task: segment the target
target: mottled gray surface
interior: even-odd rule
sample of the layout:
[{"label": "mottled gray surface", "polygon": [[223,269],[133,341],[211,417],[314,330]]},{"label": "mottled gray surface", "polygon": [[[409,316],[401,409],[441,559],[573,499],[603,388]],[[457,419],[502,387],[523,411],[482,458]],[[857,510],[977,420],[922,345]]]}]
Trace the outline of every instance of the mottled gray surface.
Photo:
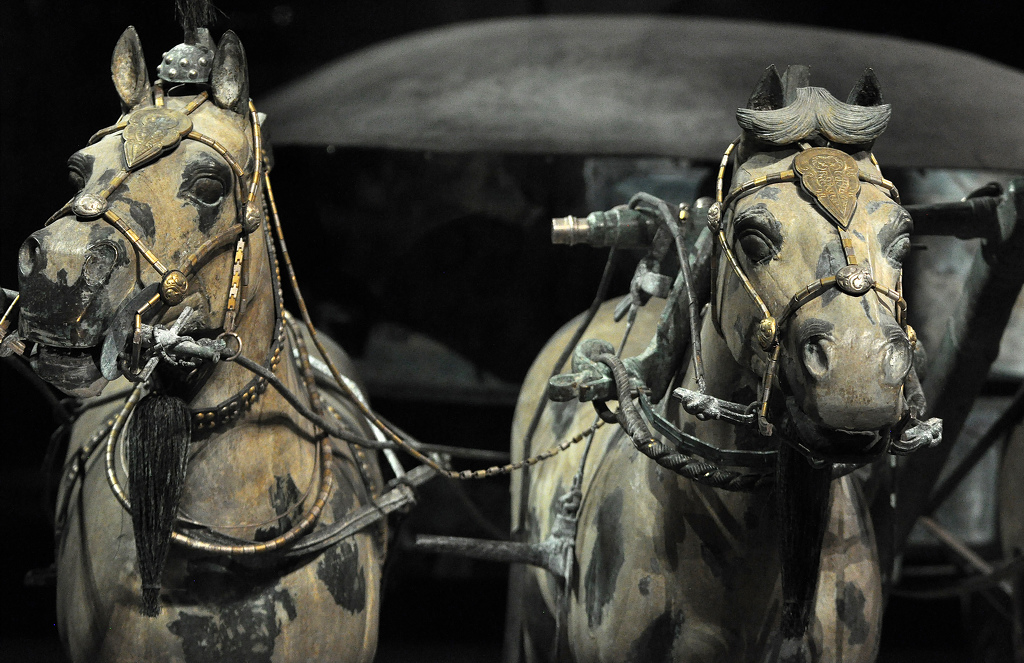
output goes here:
[{"label": "mottled gray surface", "polygon": [[[953,237],[937,236],[916,236],[913,243],[927,248],[915,256],[913,277],[907,299],[911,310],[911,321],[928,351],[937,351],[948,324],[953,302],[960,298],[971,264],[971,258],[980,243],[980,239],[964,241]],[[958,201],[989,182],[998,182],[1005,190],[1012,178],[1021,176],[1020,172],[928,170],[902,172],[901,196],[907,201],[922,204]],[[1012,379],[1024,378],[1024,293],[1016,301],[992,369],[994,375]]]},{"label": "mottled gray surface", "polygon": [[737,133],[734,115],[767,65],[809,64],[812,85],[824,87],[843,100],[866,66],[875,68],[886,101],[894,106],[891,125],[876,147],[881,161],[889,165],[983,168],[1019,168],[1024,162],[1024,125],[1018,119],[1024,103],[1024,73],[961,51],[898,38],[828,29],[720,19],[635,16],[564,16],[490,20],[439,28],[379,44],[342,58],[257,101],[258,107],[269,115],[269,130],[276,144],[363,146],[444,151],[487,151],[582,154],[625,154],[717,159]]}]

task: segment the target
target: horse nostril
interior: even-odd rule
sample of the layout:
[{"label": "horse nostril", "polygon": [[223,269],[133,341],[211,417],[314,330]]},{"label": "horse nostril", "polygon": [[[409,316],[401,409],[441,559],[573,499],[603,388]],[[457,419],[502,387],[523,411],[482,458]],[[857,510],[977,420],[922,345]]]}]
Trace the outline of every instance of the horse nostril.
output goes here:
[{"label": "horse nostril", "polygon": [[812,377],[819,380],[824,378],[828,374],[829,368],[829,354],[826,345],[829,341],[823,337],[813,337],[802,343],[802,358],[805,368]]},{"label": "horse nostril", "polygon": [[913,360],[913,353],[908,340],[904,336],[900,335],[891,339],[885,351],[883,362],[883,370],[884,380],[887,384],[896,385],[903,383],[909,373]]},{"label": "horse nostril", "polygon": [[37,239],[31,236],[20,246],[18,264],[20,274],[24,277],[31,275],[34,270],[41,264],[42,253],[42,249]]}]

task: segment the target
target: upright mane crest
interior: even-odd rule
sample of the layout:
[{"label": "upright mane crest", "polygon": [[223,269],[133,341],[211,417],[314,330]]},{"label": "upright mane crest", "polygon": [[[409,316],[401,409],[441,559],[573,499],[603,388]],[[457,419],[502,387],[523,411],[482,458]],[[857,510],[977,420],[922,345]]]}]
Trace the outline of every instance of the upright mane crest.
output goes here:
[{"label": "upright mane crest", "polygon": [[[882,103],[875,76],[868,69],[850,96],[851,103],[841,102],[824,88],[804,86],[795,88],[788,103],[771,103],[771,98],[781,96],[783,89],[783,83],[774,67],[770,67],[759,84],[747,108],[736,109],[737,124],[762,142],[780,146],[819,136],[838,144],[859,145],[870,143],[879,137],[886,128],[891,115],[891,105]],[[791,72],[787,70],[786,79]]]}]

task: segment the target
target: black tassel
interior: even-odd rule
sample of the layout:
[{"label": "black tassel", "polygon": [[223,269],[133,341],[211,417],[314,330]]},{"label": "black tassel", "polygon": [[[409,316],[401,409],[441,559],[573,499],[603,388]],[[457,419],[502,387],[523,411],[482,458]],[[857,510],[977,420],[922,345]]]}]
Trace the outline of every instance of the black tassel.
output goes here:
[{"label": "black tassel", "polygon": [[160,613],[159,598],[162,571],[165,565],[171,535],[183,489],[191,437],[191,414],[186,402],[176,397],[152,392],[141,400],[135,408],[127,433],[127,456],[131,510],[143,599],[142,613],[153,618]]},{"label": "black tassel", "polygon": [[813,468],[802,455],[786,443],[781,443],[776,474],[776,499],[781,531],[780,540],[783,604],[781,627],[782,644],[779,661],[810,661],[810,654],[803,643],[814,602],[820,566],[821,549],[828,521],[830,489],[832,478],[829,464],[820,469]]},{"label": "black tassel", "polygon": [[210,0],[175,0],[176,16],[180,25],[186,33],[191,32],[197,29],[211,26],[216,20],[215,10]]}]

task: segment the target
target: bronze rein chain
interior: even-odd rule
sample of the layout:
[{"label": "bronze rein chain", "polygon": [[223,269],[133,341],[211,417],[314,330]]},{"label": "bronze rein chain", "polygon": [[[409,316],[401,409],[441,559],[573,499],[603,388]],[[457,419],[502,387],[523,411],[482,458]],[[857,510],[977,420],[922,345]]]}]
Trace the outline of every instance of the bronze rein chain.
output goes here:
[{"label": "bronze rein chain", "polygon": [[[172,306],[182,303],[188,290],[188,281],[211,255],[236,242],[228,304],[224,320],[224,336],[234,336],[239,345],[235,353],[224,352],[223,360],[235,361],[255,375],[236,396],[208,410],[193,411],[193,425],[198,431],[209,432],[242,416],[271,383],[301,415],[314,424],[320,448],[317,469],[319,488],[316,498],[297,524],[281,535],[269,541],[251,542],[208,531],[207,526],[180,518],[171,540],[192,549],[218,554],[247,555],[274,551],[292,544],[316,525],[335,481],[329,467],[333,454],[330,437],[347,440],[358,453],[360,448],[400,448],[439,473],[454,479],[478,479],[507,473],[546,460],[585,438],[600,424],[544,452],[518,462],[476,470],[453,471],[426,454],[432,448],[394,431],[375,415],[338,372],[312,326],[298,286],[283,235],[268,174],[265,169],[258,114],[249,101],[255,164],[240,222],[207,241],[180,262],[179,269],[169,271],[132,228],[108,208],[107,200],[132,172],[177,148],[178,140],[147,161],[121,169],[100,194],[79,194],[50,218],[48,224],[70,212],[88,220],[102,218],[116,228],[161,276],[160,291],[135,312],[135,331],[129,377],[137,382],[120,411],[98,430],[76,456],[65,476],[73,482],[80,476],[93,453],[102,445],[105,449],[106,477],[112,493],[123,508],[130,509],[130,500],[117,478],[114,459],[117,442],[127,420],[149,382],[149,375],[141,375],[142,316],[157,305]],[[311,371],[308,352],[297,331],[291,335],[298,341],[299,366],[312,411],[274,375],[284,346],[287,315],[283,307],[280,265],[268,225],[261,222],[268,206],[273,217],[274,227],[307,330],[342,392],[386,438],[385,443],[363,439],[340,430],[340,425],[322,417],[324,410]],[[276,314],[275,336],[267,366],[261,366],[241,355],[241,339],[233,332],[240,296],[239,284],[247,234],[263,225],[272,274]],[[179,136],[209,146],[221,155],[235,174],[235,196],[238,201],[246,173],[219,142],[190,129]],[[90,145],[106,136],[129,129],[132,116],[93,135]],[[184,116],[192,113],[207,99],[204,91],[183,109]],[[156,107],[163,107],[163,96],[155,96]],[[267,206],[258,197],[262,183]]]}]

